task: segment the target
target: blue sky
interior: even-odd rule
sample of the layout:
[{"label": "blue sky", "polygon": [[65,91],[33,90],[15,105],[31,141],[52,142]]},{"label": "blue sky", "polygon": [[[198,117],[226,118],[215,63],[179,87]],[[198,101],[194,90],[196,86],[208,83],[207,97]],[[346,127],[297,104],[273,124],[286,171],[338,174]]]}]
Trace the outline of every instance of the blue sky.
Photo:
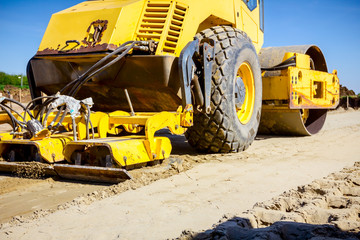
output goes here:
[{"label": "blue sky", "polygon": [[[360,53],[360,1],[346,0],[312,0],[308,1],[284,0],[271,1],[265,0],[265,43],[263,47],[311,44],[316,44],[321,48],[327,61],[329,72],[337,68],[341,84],[353,89],[356,93],[360,93],[360,78],[357,71],[360,67],[358,60]],[[25,74],[27,61],[35,54],[52,13],[57,12],[81,2],[73,0],[14,0],[10,1],[0,0],[0,70],[12,74]]]}]

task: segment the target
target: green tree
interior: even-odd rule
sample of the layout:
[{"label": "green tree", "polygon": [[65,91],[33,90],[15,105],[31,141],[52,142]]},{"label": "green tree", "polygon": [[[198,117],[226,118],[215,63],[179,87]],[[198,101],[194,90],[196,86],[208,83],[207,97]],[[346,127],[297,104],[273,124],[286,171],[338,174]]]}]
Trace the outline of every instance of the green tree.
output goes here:
[{"label": "green tree", "polygon": [[2,72],[0,72],[0,84],[1,88],[6,85],[11,85],[19,87],[21,86],[21,77],[23,80],[23,87],[28,88],[28,81],[26,76],[20,75],[13,75]]}]

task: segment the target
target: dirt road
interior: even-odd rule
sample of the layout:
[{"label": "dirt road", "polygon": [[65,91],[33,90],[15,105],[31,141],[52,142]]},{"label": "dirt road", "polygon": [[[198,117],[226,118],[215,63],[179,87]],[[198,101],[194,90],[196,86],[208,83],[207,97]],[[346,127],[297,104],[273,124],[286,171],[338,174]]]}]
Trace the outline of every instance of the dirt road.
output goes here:
[{"label": "dirt road", "polygon": [[[152,169],[145,169],[134,173],[138,180],[114,186],[79,185],[75,183],[57,182],[50,179],[41,181],[37,180],[26,187],[16,187],[12,190],[2,186],[7,181],[11,181],[6,177],[0,178],[0,217],[4,223],[11,216],[28,213],[32,210],[54,208],[59,210],[40,211],[41,214],[32,214],[30,219],[18,217],[10,223],[2,224],[0,232],[0,239],[125,239],[157,239],[176,238],[186,229],[198,231],[211,228],[225,214],[237,215],[253,207],[255,203],[268,200],[300,185],[308,184],[315,180],[353,165],[356,161],[360,161],[360,111],[346,112],[337,111],[328,115],[327,123],[323,131],[313,137],[274,137],[260,136],[246,152],[234,154],[219,155],[197,155],[184,142],[183,138],[173,138],[174,146],[173,163],[162,165]],[[36,204],[32,204],[14,212],[15,207],[23,206],[29,202],[29,191],[37,192]],[[71,201],[78,193],[89,193],[96,190],[93,194],[84,195]]]}]

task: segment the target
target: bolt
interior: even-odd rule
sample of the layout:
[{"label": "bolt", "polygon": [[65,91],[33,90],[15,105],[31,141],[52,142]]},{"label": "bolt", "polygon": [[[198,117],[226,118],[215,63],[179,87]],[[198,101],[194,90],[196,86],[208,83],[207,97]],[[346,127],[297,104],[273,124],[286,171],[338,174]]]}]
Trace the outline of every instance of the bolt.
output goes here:
[{"label": "bolt", "polygon": [[175,129],[176,131],[179,127],[179,125],[175,125]]},{"label": "bolt", "polygon": [[152,154],[153,159],[157,158],[157,155],[156,154]]},{"label": "bolt", "polygon": [[206,108],[206,113],[209,114],[210,114],[211,110],[211,107],[210,106]]}]

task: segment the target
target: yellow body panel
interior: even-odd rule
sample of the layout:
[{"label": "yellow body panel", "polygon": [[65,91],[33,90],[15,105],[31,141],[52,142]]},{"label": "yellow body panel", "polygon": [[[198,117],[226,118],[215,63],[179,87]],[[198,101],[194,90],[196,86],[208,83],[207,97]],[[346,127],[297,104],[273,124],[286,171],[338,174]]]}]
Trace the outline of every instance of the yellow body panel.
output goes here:
[{"label": "yellow body panel", "polygon": [[[38,50],[38,54],[50,54],[56,51],[96,51],[110,49],[114,49],[121,44],[127,41],[140,39],[147,40],[151,39],[160,42],[156,55],[173,55],[178,56],[187,43],[192,40],[195,34],[206,28],[219,25],[229,25],[245,31],[252,40],[258,52],[263,44],[263,32],[259,29],[260,15],[259,6],[251,12],[242,0],[226,0],[220,1],[214,0],[200,1],[184,0],[180,1],[150,0],[105,0],[103,1],[86,1],[63,11],[53,14]],[[95,28],[101,24],[101,31],[99,37],[94,40]],[[66,45],[69,40],[78,41],[79,45],[73,42]]]},{"label": "yellow body panel", "polygon": [[[42,159],[49,163],[53,163],[65,160],[71,162],[71,157],[74,151],[83,150],[93,147],[107,147],[114,161],[120,166],[124,167],[167,158],[170,154],[171,150],[171,144],[169,139],[165,137],[155,137],[155,132],[163,128],[168,127],[173,134],[183,134],[186,130],[184,127],[192,126],[193,116],[192,106],[190,105],[183,111],[181,106],[176,112],[144,113],[138,113],[134,116],[126,112],[118,111],[108,114],[101,112],[93,112],[90,117],[94,128],[97,128],[97,132],[93,137],[90,130],[89,139],[86,139],[86,123],[83,116],[76,117],[75,122],[77,126],[77,135],[78,141],[73,141],[72,127],[72,119],[69,114],[63,119],[63,124],[69,132],[64,135],[55,135],[43,136],[42,139],[23,139],[21,134],[15,138],[9,133],[4,133],[0,134],[0,156],[9,151],[9,147],[19,147],[29,145],[36,147]],[[123,126],[125,130],[131,133],[136,133],[140,129],[145,127],[145,136],[107,137],[108,134],[117,134],[121,132],[118,126]],[[47,119],[46,127],[54,120],[57,112],[52,112]],[[7,114],[0,114],[0,118],[4,122],[8,122],[9,118]]]},{"label": "yellow body panel", "polygon": [[[102,32],[101,41],[97,43],[97,45],[106,44],[111,44],[118,45],[130,39],[129,36],[132,36],[131,28],[135,28],[139,16],[135,15],[140,13],[137,9],[141,9],[142,5],[141,1],[87,1],[57,13],[53,14],[47,28],[39,47],[39,51],[42,51],[46,49],[53,50],[59,50],[66,46],[66,41],[71,40],[76,40],[80,42],[80,46],[75,49],[88,46],[82,41],[88,38],[91,30],[92,23],[101,20],[107,21],[106,28]],[[122,20],[121,27],[118,22]],[[126,25],[123,23],[126,18]]]},{"label": "yellow body panel", "polygon": [[288,71],[288,75],[291,80],[290,89],[290,108],[294,109],[309,108],[334,108],[338,105],[339,101],[339,81],[335,71],[333,74],[318,71],[301,69],[297,68],[290,67]]},{"label": "yellow body panel", "polygon": [[114,161],[121,167],[125,167],[148,162],[156,160],[161,160],[169,157],[172,149],[170,140],[165,137],[155,137],[154,140],[155,148],[151,151],[153,151],[155,155],[149,155],[147,149],[147,139],[143,136],[128,136],[126,137],[115,137],[103,138],[91,140],[74,141],[66,145],[64,152],[65,159],[69,162],[72,162],[71,159],[72,154],[76,151],[82,151],[86,148],[93,148],[104,147],[108,148],[111,156]]},{"label": "yellow body panel", "polygon": [[[112,157],[117,164],[124,167],[156,160],[161,160],[169,157],[171,150],[171,144],[169,139],[165,137],[155,137],[155,133],[159,130],[166,127],[174,134],[183,134],[186,130],[183,126],[192,126],[192,106],[188,106],[183,112],[180,106],[177,112],[143,113],[139,113],[134,116],[130,116],[130,114],[125,112],[119,111],[106,115],[100,120],[98,129],[100,138],[85,140],[70,142],[66,147],[64,151],[64,155],[67,161],[71,162],[71,156],[76,151],[82,151],[85,149],[101,147],[107,147]],[[138,125],[132,127],[133,129],[139,126],[145,126],[145,136],[133,136],[115,137],[111,138],[107,136],[106,132],[111,134],[112,129],[121,126],[126,126],[125,130],[134,124]]]},{"label": "yellow body panel", "polygon": [[296,67],[299,68],[307,69],[311,69],[310,62],[310,57],[309,55],[297,53],[288,52],[286,53],[285,54],[283,60],[284,61],[292,57],[295,57],[296,61]]},{"label": "yellow body panel", "polygon": [[14,139],[1,139],[0,144],[0,156],[10,145],[14,147],[15,146],[19,148],[29,145],[36,147],[40,155],[46,162],[51,163],[59,162],[64,160],[63,152],[65,145],[73,140],[72,136],[68,135],[55,135],[51,137],[38,140]]},{"label": "yellow body panel", "polygon": [[0,112],[0,124],[2,124],[7,123],[11,125],[11,120],[8,115],[5,111],[1,111],[3,112]]},{"label": "yellow body panel", "polygon": [[286,53],[284,59],[285,60],[295,55],[296,57],[296,66],[282,70],[280,75],[275,76],[263,77],[263,101],[273,101],[273,105],[277,105],[280,107],[285,101],[290,109],[305,109],[334,108],[338,105],[340,88],[339,81],[336,70],[332,73],[312,70],[310,68],[310,57],[307,55],[296,53]]}]

